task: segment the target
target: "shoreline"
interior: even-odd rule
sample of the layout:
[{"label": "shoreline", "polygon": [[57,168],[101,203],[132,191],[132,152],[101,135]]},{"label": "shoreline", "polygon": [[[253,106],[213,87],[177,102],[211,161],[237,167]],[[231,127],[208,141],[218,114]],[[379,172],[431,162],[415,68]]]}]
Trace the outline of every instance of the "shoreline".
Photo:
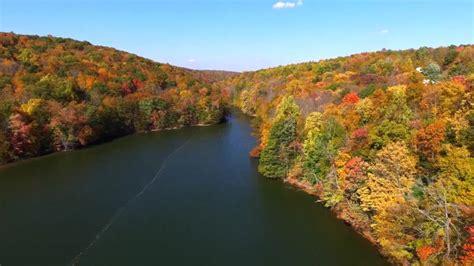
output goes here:
[{"label": "shoreline", "polygon": [[288,184],[304,192],[317,198],[316,202],[323,205],[322,206],[329,209],[339,220],[343,221],[346,225],[350,226],[352,230],[366,239],[370,242],[370,244],[374,246],[378,252],[380,256],[387,260],[390,264],[394,264],[390,257],[386,256],[382,251],[374,236],[373,236],[367,231],[353,224],[352,220],[343,217],[344,212],[340,210],[333,208],[329,208],[324,206],[324,202],[321,198],[317,188],[305,181],[300,180],[295,178],[287,178],[282,179],[284,183]]},{"label": "shoreline", "polygon": [[200,127],[205,127],[215,125],[222,123],[223,122],[219,122],[214,124],[204,124],[200,123],[195,125],[184,126],[150,130],[146,131],[137,131],[127,134],[115,137],[105,140],[95,142],[85,145],[72,148],[65,150],[61,150],[40,154],[36,156],[25,158],[10,161],[6,163],[0,165],[0,169],[8,167],[26,161],[38,159],[43,157],[56,155],[61,153],[77,151],[104,144],[114,141],[118,139],[136,134],[145,134],[154,132],[169,131],[181,129],[185,128]]}]

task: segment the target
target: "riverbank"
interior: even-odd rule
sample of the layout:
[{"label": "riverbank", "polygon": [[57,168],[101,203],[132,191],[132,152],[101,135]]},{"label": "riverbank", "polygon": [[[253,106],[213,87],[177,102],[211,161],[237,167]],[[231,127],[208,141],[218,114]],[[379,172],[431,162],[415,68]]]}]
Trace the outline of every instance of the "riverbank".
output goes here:
[{"label": "riverbank", "polygon": [[201,123],[193,125],[174,127],[165,128],[159,129],[155,129],[144,131],[137,131],[131,132],[127,134],[119,135],[115,137],[102,140],[97,140],[99,141],[89,143],[85,145],[79,145],[66,149],[60,150],[56,150],[36,155],[31,157],[19,158],[3,163],[0,162],[0,168],[16,163],[29,160],[43,157],[59,153],[63,153],[85,149],[96,146],[111,142],[121,138],[129,136],[134,134],[147,133],[166,131],[172,131],[181,129],[185,128],[200,127],[206,127],[226,122],[228,118],[222,118],[219,122],[215,123]]},{"label": "riverbank", "polygon": [[[383,253],[383,251],[373,235],[372,235],[368,229],[369,225],[364,225],[356,224],[349,210],[341,208],[329,208],[336,216],[339,219],[349,226],[357,233],[369,241],[372,245],[376,247],[381,256],[393,263],[387,255]],[[288,177],[283,179],[283,182],[299,189],[310,195],[314,196],[318,198],[317,202],[324,205],[324,201],[322,199],[322,189],[318,188],[306,181],[293,177]]]}]

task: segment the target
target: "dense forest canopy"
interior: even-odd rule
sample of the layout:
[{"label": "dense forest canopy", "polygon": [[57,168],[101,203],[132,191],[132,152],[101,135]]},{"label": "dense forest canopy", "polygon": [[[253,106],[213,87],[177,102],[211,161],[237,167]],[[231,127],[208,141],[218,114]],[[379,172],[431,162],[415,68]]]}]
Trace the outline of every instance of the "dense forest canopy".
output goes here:
[{"label": "dense forest canopy", "polygon": [[279,67],[246,73],[224,80],[220,85],[234,92],[234,103],[244,112],[254,117],[260,143],[250,154],[259,158],[259,171],[269,178],[283,178],[308,190],[317,195],[344,220],[351,224],[380,247],[381,251],[395,262],[405,264],[459,264],[472,265],[474,254],[474,127],[473,93],[474,83],[474,45],[461,45],[433,49],[424,47],[416,50],[393,51],[389,50]]},{"label": "dense forest canopy", "polygon": [[78,147],[139,131],[155,130],[203,124],[212,124],[221,120],[226,110],[226,95],[211,83],[230,76],[235,73],[219,71],[199,71],[180,68],[165,64],[161,64],[124,52],[110,48],[91,45],[90,43],[61,38],[18,35],[11,33],[0,33],[0,164],[51,152]]},{"label": "dense forest canopy", "polygon": [[474,119],[473,100],[474,78],[474,45],[466,45],[398,51],[389,50],[279,67],[240,74],[218,71],[196,71],[158,63],[124,52],[69,39],[0,33],[0,164],[47,153],[75,148],[135,132],[217,123],[222,119],[231,103],[253,117],[259,144],[249,154],[259,158],[259,171],[269,178],[282,178],[317,195],[342,218],[380,247],[381,252],[395,262],[403,264],[459,264],[472,265],[474,256]]}]

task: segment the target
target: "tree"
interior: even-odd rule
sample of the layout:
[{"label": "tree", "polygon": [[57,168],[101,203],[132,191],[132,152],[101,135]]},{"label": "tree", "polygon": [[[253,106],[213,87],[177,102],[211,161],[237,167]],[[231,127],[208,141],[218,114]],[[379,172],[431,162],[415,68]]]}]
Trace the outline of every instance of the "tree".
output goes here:
[{"label": "tree", "polygon": [[146,131],[152,129],[161,129],[160,123],[158,117],[158,112],[163,111],[169,108],[170,106],[166,101],[158,97],[154,98],[149,98],[143,99],[138,102],[139,116],[134,120],[135,128],[141,131]]},{"label": "tree", "polygon": [[316,162],[314,159],[317,147],[317,140],[320,136],[322,125],[322,114],[318,112],[313,112],[308,115],[305,121],[305,126],[304,130],[305,134],[305,139],[303,145],[303,162],[305,169],[309,171],[306,171],[306,179],[313,183],[317,181],[317,177],[315,176],[314,171],[310,171],[316,166],[313,164]]},{"label": "tree", "polygon": [[349,92],[351,93],[346,94],[343,99],[342,102],[345,104],[355,104],[360,100],[359,96],[355,93],[353,92]]},{"label": "tree", "polygon": [[387,144],[382,150],[378,152],[374,163],[371,165],[366,186],[360,189],[359,193],[363,208],[367,211],[374,211],[377,213],[382,213],[386,207],[392,204],[399,204],[403,203],[406,195],[410,194],[415,183],[416,166],[417,162],[416,157],[412,155],[406,145],[401,142]]},{"label": "tree", "polygon": [[263,149],[261,155],[258,170],[265,176],[271,178],[283,177],[288,173],[290,162],[295,157],[294,143],[296,139],[296,131],[297,121],[299,114],[299,109],[292,96],[285,96],[278,106],[276,111],[277,113],[269,133],[268,144]]},{"label": "tree", "polygon": [[316,128],[309,132],[303,145],[303,164],[306,170],[306,177],[310,182],[315,183],[326,178],[332,167],[333,161],[337,154],[339,149],[345,144],[346,136],[345,129],[333,118],[324,121],[320,129]]},{"label": "tree", "polygon": [[9,151],[10,147],[10,144],[6,136],[0,132],[0,164],[3,164],[9,161],[10,159]]},{"label": "tree", "polygon": [[461,263],[463,263],[463,265],[472,265],[474,262],[474,225],[470,225],[472,226],[468,226],[467,231],[468,237],[465,244],[463,246],[463,253],[461,257],[460,258]]},{"label": "tree", "polygon": [[468,122],[468,126],[463,129],[462,130],[460,135],[461,135],[462,142],[468,149],[471,153],[472,154],[474,154],[474,110],[467,112],[465,118]]},{"label": "tree", "polygon": [[446,154],[439,159],[438,164],[440,171],[440,175],[437,182],[446,189],[446,194],[447,200],[453,203],[469,206],[474,206],[474,158],[470,156],[469,151],[464,147],[456,147],[451,145],[447,145],[444,147]]},{"label": "tree", "polygon": [[313,134],[311,135],[316,135],[320,132],[322,125],[322,114],[319,112],[312,112],[306,117],[304,129],[304,135]]},{"label": "tree", "polygon": [[358,114],[360,118],[360,122],[363,126],[364,125],[370,122],[373,117],[374,108],[374,104],[373,104],[371,99],[370,98],[366,98],[359,101],[356,105],[356,111]]},{"label": "tree", "polygon": [[253,89],[246,89],[248,90],[243,90],[240,95],[240,109],[245,113],[249,115],[255,115],[257,108],[256,104],[255,103],[257,99],[257,90]]},{"label": "tree", "polygon": [[25,121],[26,119],[20,114],[13,114],[9,120],[9,128],[11,132],[10,144],[13,150],[13,155],[18,158],[22,158],[31,157],[38,154],[40,150],[40,147],[36,132],[37,125],[33,123],[29,123]]},{"label": "tree", "polygon": [[389,94],[389,101],[387,105],[383,110],[384,118],[391,121],[399,124],[406,125],[412,116],[412,112],[408,105],[407,100],[406,92],[407,86],[394,86],[388,88],[387,91]]},{"label": "tree", "polygon": [[351,198],[352,195],[361,187],[365,184],[367,177],[369,166],[370,165],[360,157],[352,157],[344,166],[342,174],[341,172],[342,182],[341,186],[344,191],[347,198]]},{"label": "tree", "polygon": [[368,130],[365,128],[358,128],[351,133],[350,139],[349,146],[351,150],[357,150],[361,149],[365,147],[368,141]]},{"label": "tree", "polygon": [[363,210],[373,215],[374,224],[372,226],[376,232],[379,244],[390,254],[401,261],[406,261],[413,256],[404,248],[413,238],[411,234],[406,232],[399,227],[404,226],[412,227],[416,222],[416,218],[413,214],[412,209],[405,207],[409,205],[413,187],[415,184],[416,166],[417,162],[416,157],[412,155],[405,144],[401,142],[390,143],[377,153],[375,161],[370,167],[365,186],[361,187],[357,191]]},{"label": "tree", "polygon": [[427,187],[424,193],[424,196],[420,203],[416,205],[412,204],[411,208],[417,211],[422,216],[422,220],[418,224],[423,239],[427,239],[431,242],[440,245],[439,249],[444,253],[443,258],[443,264],[449,265],[453,264],[458,252],[461,247],[461,229],[463,225],[463,221],[462,212],[459,205],[449,200],[449,187],[446,187],[445,183],[436,182]]},{"label": "tree", "polygon": [[79,91],[71,81],[52,75],[47,75],[42,78],[33,86],[29,89],[34,97],[44,99],[46,100],[51,99],[66,102],[79,99]]},{"label": "tree", "polygon": [[458,53],[454,47],[453,47],[449,49],[447,54],[444,59],[444,63],[442,63],[446,66],[450,64],[455,60],[459,53]]},{"label": "tree", "polygon": [[51,120],[50,127],[54,130],[56,149],[59,150],[68,150],[78,145],[78,144],[83,145],[87,144],[89,135],[93,132],[87,124],[88,120],[85,114],[85,108],[84,104],[79,104],[72,102],[62,108],[58,106],[57,111]]},{"label": "tree", "polygon": [[410,131],[406,125],[398,123],[389,120],[386,120],[372,128],[369,132],[369,136],[371,148],[379,150],[380,149],[389,143],[395,141],[404,141],[408,139],[410,135]]},{"label": "tree", "polygon": [[434,63],[430,63],[427,67],[424,68],[422,72],[428,80],[431,83],[435,83],[441,79],[441,69],[438,64]]},{"label": "tree", "polygon": [[416,134],[414,142],[415,147],[417,151],[421,156],[423,158],[431,162],[434,162],[437,154],[441,151],[442,145],[443,140],[444,142],[445,136],[445,125],[441,120],[436,122],[429,125],[425,128],[420,129]]},{"label": "tree", "polygon": [[467,96],[465,92],[465,86],[457,82],[444,82],[439,84],[440,88],[440,92],[439,105],[440,109],[444,114],[448,115],[460,109],[462,101],[464,96]]}]

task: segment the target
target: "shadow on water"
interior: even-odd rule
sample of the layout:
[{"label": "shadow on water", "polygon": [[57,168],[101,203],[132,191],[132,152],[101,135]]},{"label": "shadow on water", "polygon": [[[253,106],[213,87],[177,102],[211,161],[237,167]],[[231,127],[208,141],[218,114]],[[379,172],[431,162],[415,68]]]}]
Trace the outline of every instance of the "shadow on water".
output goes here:
[{"label": "shadow on water", "polygon": [[310,196],[276,181],[265,179],[256,172],[256,161],[247,156],[256,141],[251,135],[248,118],[237,113],[225,123],[213,126],[132,135],[112,142],[82,150],[49,156],[22,162],[0,169],[0,207],[2,216],[0,220],[0,265],[68,265],[76,258],[77,265],[280,265],[387,265],[370,244],[337,219]]}]

